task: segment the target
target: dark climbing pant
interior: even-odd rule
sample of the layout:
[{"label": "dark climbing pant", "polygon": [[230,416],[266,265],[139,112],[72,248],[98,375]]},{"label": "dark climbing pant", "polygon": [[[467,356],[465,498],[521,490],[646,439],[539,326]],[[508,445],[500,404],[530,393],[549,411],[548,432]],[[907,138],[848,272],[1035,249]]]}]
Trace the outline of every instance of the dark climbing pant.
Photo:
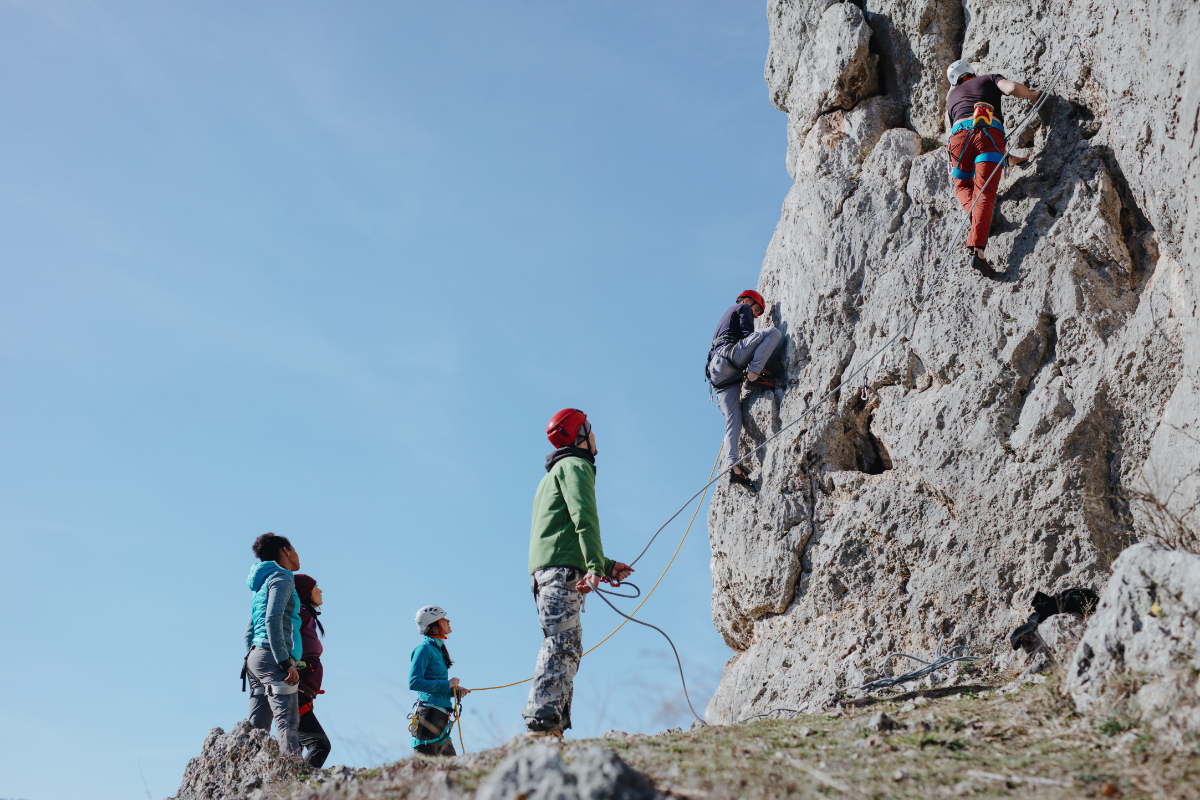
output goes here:
[{"label": "dark climbing pant", "polygon": [[995,198],[1000,178],[991,179],[994,172],[1000,168],[999,158],[1003,155],[1006,145],[1004,133],[1000,128],[987,128],[980,131],[964,130],[951,136],[948,146],[950,165],[953,170],[957,164],[956,171],[952,173],[955,193],[964,211],[971,210],[971,225],[967,247],[986,247],[992,218]]},{"label": "dark climbing pant", "polygon": [[300,745],[307,753],[304,759],[309,766],[315,768],[321,768],[325,762],[331,750],[331,744],[320,723],[316,718],[314,710],[311,709],[300,717],[297,731]]}]

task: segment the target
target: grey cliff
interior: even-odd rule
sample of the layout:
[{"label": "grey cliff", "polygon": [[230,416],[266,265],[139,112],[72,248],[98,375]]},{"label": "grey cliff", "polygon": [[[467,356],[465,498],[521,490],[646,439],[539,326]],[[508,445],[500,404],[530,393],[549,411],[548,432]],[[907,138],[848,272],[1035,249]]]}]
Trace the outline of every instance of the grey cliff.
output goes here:
[{"label": "grey cliff", "polygon": [[[786,166],[794,181],[762,266],[758,288],[775,306],[759,323],[775,324],[787,337],[778,359],[784,386],[745,394],[745,453],[817,402],[896,332],[925,296],[930,300],[900,340],[852,384],[750,459],[758,495],[720,483],[709,510],[714,624],[734,652],[706,712],[708,721],[725,723],[775,707],[814,709],[829,703],[840,689],[878,678],[877,666],[890,651],[930,652],[940,636],[986,653],[1027,617],[1031,595],[1079,586],[1104,591],[1120,551],[1143,535],[1145,523],[1126,499],[1129,486],[1147,486],[1182,511],[1200,499],[1194,466],[1200,464],[1196,266],[1200,263],[1200,91],[1186,77],[1200,69],[1200,18],[1192,1],[1152,2],[1138,10],[1118,2],[866,0],[860,4],[770,0],[770,44],[765,73],[770,100],[788,115]],[[1073,33],[1081,38],[1053,95],[1017,146],[1034,157],[1001,177],[988,254],[1003,279],[987,280],[968,268],[962,251],[944,253],[962,214],[947,176],[944,121],[947,63],[961,56],[1019,82],[1043,86],[1063,61]],[[1030,106],[1006,97],[1004,118],[1015,122]]]}]

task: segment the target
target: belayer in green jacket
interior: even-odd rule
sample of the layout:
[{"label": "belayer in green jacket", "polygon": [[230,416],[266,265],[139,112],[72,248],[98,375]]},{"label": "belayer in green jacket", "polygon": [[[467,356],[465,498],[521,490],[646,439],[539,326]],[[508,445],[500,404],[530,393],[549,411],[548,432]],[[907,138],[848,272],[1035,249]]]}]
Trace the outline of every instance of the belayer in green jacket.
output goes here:
[{"label": "belayer in green jacket", "polygon": [[603,577],[619,582],[634,571],[630,566],[604,557],[595,498],[595,436],[585,414],[577,409],[564,409],[553,416],[547,427],[547,436],[556,449],[546,458],[546,476],[541,480],[535,496],[531,532],[529,566],[531,584],[544,637],[537,661],[528,703],[523,714],[529,736],[561,738],[564,730],[571,727],[570,710],[574,679],[582,654],[581,608],[584,594],[598,587]]}]

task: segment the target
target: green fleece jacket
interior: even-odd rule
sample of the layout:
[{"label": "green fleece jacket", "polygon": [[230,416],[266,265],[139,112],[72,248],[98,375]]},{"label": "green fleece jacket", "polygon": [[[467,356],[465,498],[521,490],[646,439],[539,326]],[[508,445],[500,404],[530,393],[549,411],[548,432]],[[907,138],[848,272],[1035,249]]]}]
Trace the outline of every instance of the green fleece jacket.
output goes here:
[{"label": "green fleece jacket", "polygon": [[570,456],[555,462],[540,483],[535,496],[531,532],[529,570],[531,574],[539,569],[554,566],[570,567],[600,575],[610,575],[614,561],[604,557],[595,497],[595,467],[583,458]]}]

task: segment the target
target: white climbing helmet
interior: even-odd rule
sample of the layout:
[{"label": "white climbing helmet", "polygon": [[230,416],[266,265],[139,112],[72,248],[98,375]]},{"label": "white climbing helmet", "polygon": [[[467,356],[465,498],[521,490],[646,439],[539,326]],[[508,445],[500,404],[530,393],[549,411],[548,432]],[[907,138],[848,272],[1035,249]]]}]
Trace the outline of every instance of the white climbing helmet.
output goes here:
[{"label": "white climbing helmet", "polygon": [[960,59],[950,64],[946,71],[948,81],[951,87],[957,86],[960,79],[965,75],[975,75],[974,69],[970,62],[964,59]]},{"label": "white climbing helmet", "polygon": [[418,632],[423,632],[430,625],[437,621],[446,617],[446,612],[441,607],[434,605],[428,605],[418,610],[415,615],[415,620]]}]

